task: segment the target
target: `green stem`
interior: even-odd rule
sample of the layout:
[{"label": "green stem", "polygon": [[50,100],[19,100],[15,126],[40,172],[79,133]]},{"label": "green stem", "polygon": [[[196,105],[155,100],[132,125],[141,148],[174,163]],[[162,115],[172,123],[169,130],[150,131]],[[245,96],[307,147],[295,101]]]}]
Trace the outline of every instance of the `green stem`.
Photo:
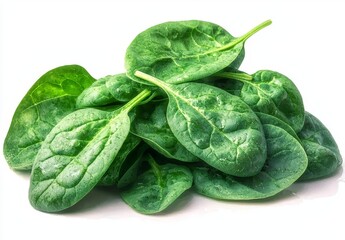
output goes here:
[{"label": "green stem", "polygon": [[143,105],[149,102],[155,98],[158,94],[157,95],[157,91],[154,91],[149,97],[140,103],[140,105]]},{"label": "green stem", "polygon": [[246,81],[250,81],[254,78],[252,76],[246,73],[240,72],[222,72],[215,74],[215,76],[225,78],[236,80],[244,82]]},{"label": "green stem", "polygon": [[163,89],[163,90],[167,88],[168,86],[168,84],[148,74],[144,73],[140,71],[135,71],[134,75],[137,77],[138,77],[151,83]]},{"label": "green stem", "polygon": [[145,89],[141,92],[135,97],[123,106],[122,109],[128,112],[132,110],[133,108],[139,104],[149,96],[150,96],[151,92],[150,90],[146,89]]},{"label": "green stem", "polygon": [[150,165],[152,170],[158,181],[158,185],[162,187],[163,187],[162,174],[160,168],[160,167],[153,158],[150,154],[147,154],[147,160],[149,164]]},{"label": "green stem", "polygon": [[266,27],[270,25],[273,22],[270,20],[266,20],[252,29],[248,32],[240,37],[237,38],[222,47],[216,49],[206,53],[208,54],[217,51],[217,52],[220,51],[229,49],[233,47],[239,43],[242,42],[244,42],[253,35],[257,32]]}]

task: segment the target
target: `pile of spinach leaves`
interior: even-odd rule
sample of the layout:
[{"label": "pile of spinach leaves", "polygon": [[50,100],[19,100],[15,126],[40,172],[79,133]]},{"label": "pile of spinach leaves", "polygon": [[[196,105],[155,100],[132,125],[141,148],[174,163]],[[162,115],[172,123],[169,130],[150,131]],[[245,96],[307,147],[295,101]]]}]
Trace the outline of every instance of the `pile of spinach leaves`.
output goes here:
[{"label": "pile of spinach leaves", "polygon": [[329,176],[337,171],[341,165],[342,159],[337,145],[330,132],[316,117],[305,111],[301,95],[294,83],[287,77],[275,71],[263,70],[250,74],[238,70],[245,56],[244,44],[252,35],[271,24],[269,19],[240,37],[234,37],[223,28],[213,23],[193,20],[163,23],[152,27],[139,34],[128,47],[125,58],[126,73],[112,75],[96,80],[82,67],[75,65],[63,66],[47,72],[30,88],[15,111],[4,145],[4,155],[10,167],[16,170],[31,170],[29,200],[33,207],[41,211],[50,212],[62,211],[74,205],[98,185],[118,189],[123,200],[136,211],[145,214],[153,214],[163,211],[188,189],[215,199],[238,200],[262,199],[276,195],[297,181],[318,179]]}]

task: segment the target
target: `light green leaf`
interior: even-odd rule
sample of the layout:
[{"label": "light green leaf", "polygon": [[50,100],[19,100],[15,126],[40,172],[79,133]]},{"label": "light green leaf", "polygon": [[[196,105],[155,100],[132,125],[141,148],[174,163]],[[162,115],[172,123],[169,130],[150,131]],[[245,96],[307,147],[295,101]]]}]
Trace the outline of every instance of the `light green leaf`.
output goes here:
[{"label": "light green leaf", "polygon": [[22,99],[15,112],[5,140],[3,149],[4,155],[10,167],[17,170],[27,170],[31,169],[34,160],[45,138],[52,128],[64,117],[75,110],[76,99],[81,92],[92,84],[95,80],[85,69],[77,65],[66,65],[49,71],[39,78]]}]

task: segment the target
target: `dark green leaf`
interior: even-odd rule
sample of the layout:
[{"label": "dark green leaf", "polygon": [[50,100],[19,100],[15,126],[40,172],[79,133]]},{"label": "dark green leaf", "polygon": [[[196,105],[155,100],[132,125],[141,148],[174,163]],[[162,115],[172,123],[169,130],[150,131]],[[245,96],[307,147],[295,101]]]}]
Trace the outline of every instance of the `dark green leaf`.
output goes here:
[{"label": "dark green leaf", "polygon": [[173,133],[182,145],[190,152],[210,165],[226,173],[238,176],[252,176],[260,171],[266,159],[266,143],[261,123],[255,113],[240,99],[220,89],[205,84],[197,83],[187,83],[175,85],[165,83],[153,77],[137,71],[137,76],[142,78],[160,87],[168,94],[169,100],[167,111],[167,121]]},{"label": "dark green leaf", "polygon": [[119,178],[117,184],[117,188],[122,188],[126,187],[132,183],[137,179],[138,175],[138,173],[141,169],[141,165],[143,161],[143,156],[148,147],[143,141],[140,142],[142,143],[138,145],[127,157],[120,169]]},{"label": "dark green leaf", "polygon": [[268,124],[273,125],[279,127],[283,129],[287,132],[297,140],[300,141],[300,140],[296,133],[292,128],[292,127],[285,122],[271,115],[259,112],[256,112],[256,113],[260,120],[263,125]]},{"label": "dark green leaf", "polygon": [[225,174],[209,167],[198,167],[193,170],[194,180],[194,185],[197,192],[212,198],[230,200],[248,200],[266,198],[275,195],[288,187],[292,184],[302,175],[306,168],[308,162],[306,154],[302,146],[298,141],[282,128],[267,123],[263,125],[267,141],[267,148],[268,154],[266,162],[261,172],[254,176],[241,178]]},{"label": "dark green leaf", "polygon": [[121,197],[130,207],[139,212],[145,214],[154,214],[162,211],[172,204],[180,195],[192,186],[193,176],[189,169],[184,166],[180,166],[172,164],[167,164],[159,166],[155,163],[151,163],[151,169],[142,174],[137,178],[136,182],[127,189],[121,191]]},{"label": "dark green leaf", "polygon": [[266,21],[239,38],[235,38],[221,27],[215,24],[207,22],[193,20],[191,21],[167,22],[154,26],[139,34],[131,43],[126,52],[125,62],[128,76],[134,80],[146,84],[150,84],[135,76],[135,71],[141,71],[163,80],[165,82],[173,84],[197,80],[211,75],[225,68],[234,62],[235,67],[240,64],[243,52],[244,43],[248,38],[261,29],[269,25],[272,21]]},{"label": "dark green leaf", "polygon": [[172,158],[178,160],[186,162],[195,162],[199,159],[189,152],[176,138],[172,132],[169,126],[166,117],[167,100],[162,102],[152,103],[138,107],[137,117],[136,117],[131,126],[131,132],[143,139],[144,141],[154,149],[168,158]]},{"label": "dark green leaf", "polygon": [[52,130],[45,139],[34,163],[32,171],[29,198],[32,206],[41,211],[52,212],[60,211],[72,206],[85,196],[96,185],[107,170],[116,156],[127,136],[130,128],[130,119],[127,113],[150,94],[150,91],[144,91],[137,96],[121,108],[112,112],[103,111],[91,108],[79,110],[71,113],[61,120]]},{"label": "dark green leaf", "polygon": [[246,102],[254,111],[272,115],[286,122],[297,132],[302,128],[304,120],[304,107],[301,95],[294,83],[287,77],[277,72],[266,70],[261,70],[252,75],[252,80],[246,80],[242,78],[238,78],[238,74],[231,72],[223,72],[216,75],[239,80],[244,84],[240,92],[232,92],[234,93],[238,93],[242,100]]},{"label": "dark green leaf", "polygon": [[145,88],[148,87],[137,83],[127,77],[126,74],[119,74],[115,75],[110,75],[100,79],[95,82],[88,88],[83,91],[80,95],[77,100],[77,106],[78,108],[103,106],[108,104],[128,102]]},{"label": "dark green leaf", "polygon": [[342,158],[337,145],[334,139],[329,131],[323,124],[323,123],[310,113],[306,112],[304,125],[302,129],[298,134],[298,135],[307,154],[308,158],[308,167],[305,172],[301,177],[300,180],[309,180],[328,176],[332,174],[338,170],[342,163]]},{"label": "dark green leaf", "polygon": [[116,185],[117,182],[119,177],[120,171],[120,170],[128,155],[138,146],[141,141],[141,139],[132,134],[128,134],[128,135],[122,146],[116,156],[114,160],[107,171],[102,177],[98,184],[98,185],[103,186],[107,186]]}]

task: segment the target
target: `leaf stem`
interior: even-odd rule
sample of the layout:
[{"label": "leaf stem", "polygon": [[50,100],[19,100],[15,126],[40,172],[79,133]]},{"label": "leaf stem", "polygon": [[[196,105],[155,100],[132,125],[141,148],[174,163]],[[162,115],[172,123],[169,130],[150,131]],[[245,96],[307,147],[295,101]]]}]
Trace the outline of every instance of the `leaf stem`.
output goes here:
[{"label": "leaf stem", "polygon": [[162,175],[160,167],[156,162],[151,155],[152,154],[147,154],[147,160],[153,172],[157,179],[158,183],[159,186],[163,187]]},{"label": "leaf stem", "polygon": [[253,35],[257,32],[266,27],[270,25],[273,22],[270,20],[266,20],[252,29],[248,32],[240,37],[234,39],[234,40],[227,44],[222,47],[216,49],[206,53],[208,53],[208,54],[216,51],[220,51],[229,49],[233,47],[239,43],[242,42],[244,42]]},{"label": "leaf stem", "polygon": [[152,76],[143,72],[139,71],[135,71],[134,75],[155,85],[156,85],[164,90],[165,89],[168,87],[168,84],[159,79]]},{"label": "leaf stem", "polygon": [[133,108],[139,104],[149,96],[150,96],[151,92],[150,90],[146,89],[145,89],[141,92],[135,97],[127,103],[122,107],[123,110],[128,112],[132,110]]},{"label": "leaf stem", "polygon": [[150,96],[143,101],[139,103],[141,104],[138,105],[142,105],[147,103],[154,99],[158,94],[157,95],[157,91],[154,91]]},{"label": "leaf stem", "polygon": [[251,81],[253,79],[252,75],[250,75],[246,73],[242,72],[220,72],[216,74],[215,75],[215,76],[220,77],[236,80],[243,82],[247,81]]}]

